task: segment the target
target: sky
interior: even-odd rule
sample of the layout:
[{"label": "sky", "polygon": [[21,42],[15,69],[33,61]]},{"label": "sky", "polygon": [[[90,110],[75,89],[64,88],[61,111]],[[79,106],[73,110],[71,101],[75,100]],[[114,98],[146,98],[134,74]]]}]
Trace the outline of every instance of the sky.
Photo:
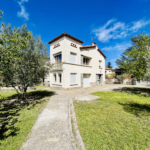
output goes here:
[{"label": "sky", "polygon": [[[12,0],[4,0],[0,2],[0,8],[4,13],[4,17],[3,22],[7,24],[11,23],[12,27],[21,27],[22,24],[27,24],[27,28],[32,32],[34,36],[39,35],[41,36],[43,42],[48,43],[51,40],[56,37],[65,32],[83,41],[84,41],[83,45],[91,45],[91,40],[97,44],[97,45],[107,57],[105,63],[111,62],[113,68],[117,68],[116,60],[122,54],[124,50],[131,46],[130,38],[135,35],[142,34],[144,30],[146,34],[150,34],[150,0],[74,0]],[[47,44],[49,53],[49,45]]]}]

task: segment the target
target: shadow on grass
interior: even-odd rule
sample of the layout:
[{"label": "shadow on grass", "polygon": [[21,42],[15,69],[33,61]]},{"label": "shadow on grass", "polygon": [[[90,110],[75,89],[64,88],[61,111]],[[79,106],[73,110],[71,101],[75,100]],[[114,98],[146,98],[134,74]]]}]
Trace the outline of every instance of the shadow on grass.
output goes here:
[{"label": "shadow on grass", "polygon": [[141,94],[143,96],[150,96],[150,88],[134,87],[122,87],[124,88],[115,89],[112,91],[119,92],[131,93],[136,94]]},{"label": "shadow on grass", "polygon": [[122,105],[124,110],[129,113],[133,114],[138,117],[146,116],[150,115],[150,105],[149,104],[145,104],[133,103],[129,103],[123,104],[125,103],[120,103],[118,104]]},{"label": "shadow on grass", "polygon": [[16,94],[13,95],[4,100],[4,99],[0,101],[0,140],[4,139],[10,136],[14,136],[18,133],[20,129],[15,127],[14,125],[18,122],[18,118],[19,116],[18,112],[26,107],[27,107],[28,110],[32,109],[36,105],[45,101],[43,98],[49,97],[53,95],[54,93],[54,92],[43,90],[44,91],[38,90],[37,91],[33,91],[28,93],[28,98],[26,102],[22,101],[19,101],[17,98],[18,95]]}]

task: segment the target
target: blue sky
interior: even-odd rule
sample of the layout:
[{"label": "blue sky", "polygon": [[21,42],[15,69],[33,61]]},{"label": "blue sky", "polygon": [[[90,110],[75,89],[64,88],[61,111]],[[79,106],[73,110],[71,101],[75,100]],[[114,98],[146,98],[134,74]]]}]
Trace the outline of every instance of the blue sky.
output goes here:
[{"label": "blue sky", "polygon": [[150,0],[75,0],[77,1],[71,0],[2,0],[0,9],[4,11],[5,16],[3,22],[7,23],[5,24],[11,23],[12,26],[20,27],[23,23],[27,24],[28,29],[32,31],[34,35],[41,35],[42,40],[46,43],[57,36],[64,32],[69,34],[84,41],[84,45],[91,45],[91,36],[94,42],[96,42],[98,46],[103,52],[107,57],[106,62],[106,66],[109,60],[115,68],[117,66],[115,62],[122,52],[131,45],[130,40],[130,36],[141,34],[144,30],[146,34],[150,34]]}]

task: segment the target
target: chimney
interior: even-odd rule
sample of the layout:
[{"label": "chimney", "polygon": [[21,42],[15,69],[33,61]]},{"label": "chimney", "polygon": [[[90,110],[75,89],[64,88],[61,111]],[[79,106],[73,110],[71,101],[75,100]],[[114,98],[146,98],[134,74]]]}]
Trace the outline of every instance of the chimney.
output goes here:
[{"label": "chimney", "polygon": [[94,42],[92,42],[92,46],[96,46],[96,43]]}]

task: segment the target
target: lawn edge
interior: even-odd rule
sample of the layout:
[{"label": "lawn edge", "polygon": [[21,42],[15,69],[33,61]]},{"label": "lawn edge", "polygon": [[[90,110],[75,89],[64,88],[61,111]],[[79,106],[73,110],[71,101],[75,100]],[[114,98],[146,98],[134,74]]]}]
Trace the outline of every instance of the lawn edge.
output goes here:
[{"label": "lawn edge", "polygon": [[73,99],[69,99],[70,106],[71,112],[71,118],[73,122],[72,129],[73,130],[74,130],[75,135],[74,136],[76,137],[74,137],[77,147],[77,149],[82,150],[86,150],[81,136],[79,131],[78,128],[76,116],[73,103]]},{"label": "lawn edge", "polygon": [[21,146],[20,146],[19,150],[24,150],[24,146],[25,144],[28,140],[31,135],[32,132],[34,127],[37,123],[38,120],[43,112],[45,108],[48,104],[48,103],[51,98],[50,96],[47,100],[46,104],[44,105],[41,111],[41,112],[37,117],[35,121],[33,126],[32,127],[30,131],[27,135]]}]

